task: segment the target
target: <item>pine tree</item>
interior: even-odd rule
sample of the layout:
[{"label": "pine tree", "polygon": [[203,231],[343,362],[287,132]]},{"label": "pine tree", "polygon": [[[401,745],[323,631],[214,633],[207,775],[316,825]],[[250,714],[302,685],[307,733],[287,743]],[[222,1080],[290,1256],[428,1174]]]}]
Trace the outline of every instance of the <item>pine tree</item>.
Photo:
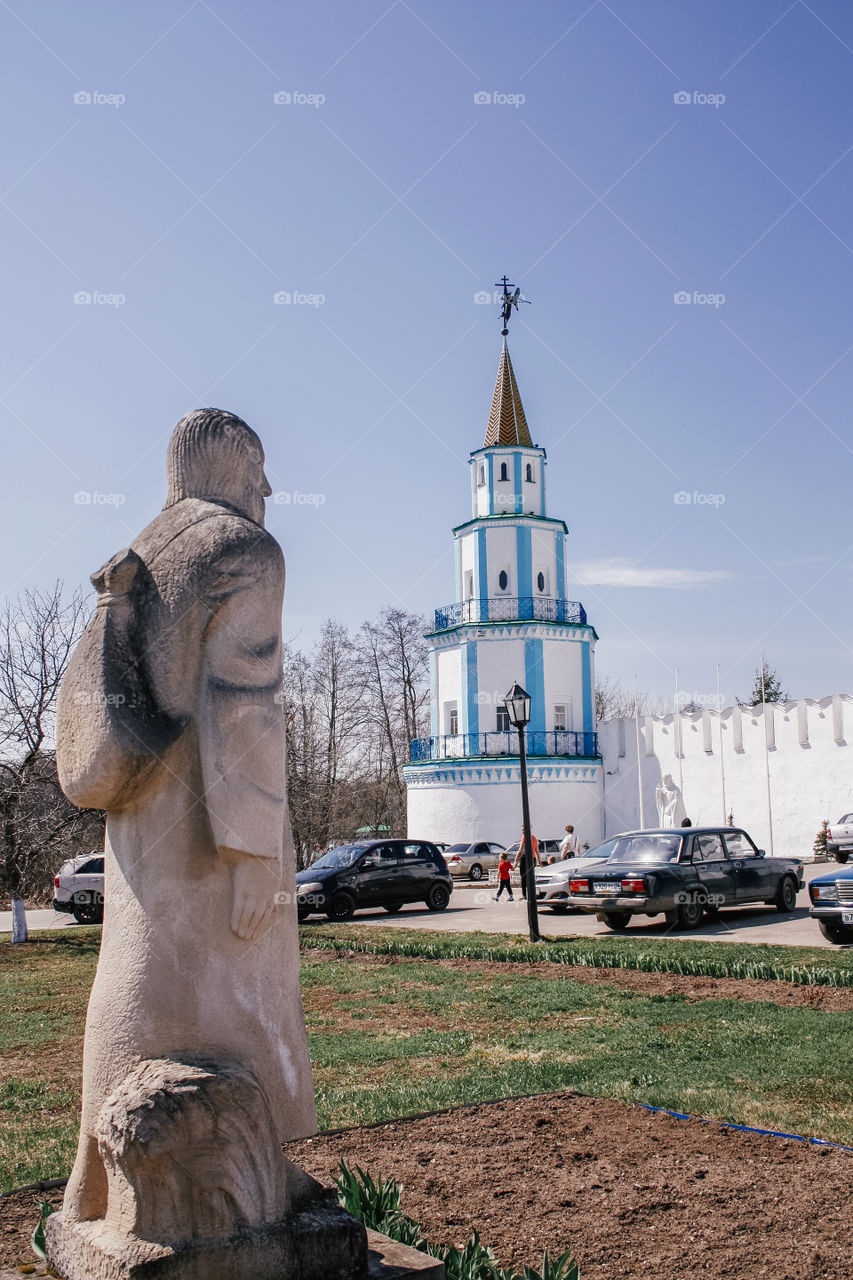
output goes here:
[{"label": "pine tree", "polygon": [[822,861],[827,859],[827,838],[828,820],[824,819],[814,841],[813,847],[813,851],[817,860]]},{"label": "pine tree", "polygon": [[[770,666],[766,659],[762,658],[761,665],[756,669],[752,691],[746,699],[738,699],[738,706],[753,706],[765,703],[783,703],[789,700],[789,693],[783,690],[781,679],[775,669]],[[763,691],[762,688],[762,673],[763,675]]]}]

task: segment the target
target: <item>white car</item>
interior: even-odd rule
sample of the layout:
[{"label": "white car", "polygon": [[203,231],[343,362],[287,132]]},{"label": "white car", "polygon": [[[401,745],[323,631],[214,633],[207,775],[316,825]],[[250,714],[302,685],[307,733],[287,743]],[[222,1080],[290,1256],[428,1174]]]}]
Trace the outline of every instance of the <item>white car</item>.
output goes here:
[{"label": "white car", "polygon": [[537,904],[551,908],[556,913],[563,913],[569,910],[569,881],[579,873],[584,873],[593,865],[607,861],[617,842],[614,838],[568,859],[536,867],[534,871],[535,876]]},{"label": "white car", "polygon": [[53,909],[58,912],[72,914],[77,922],[83,924],[101,923],[103,919],[104,887],[104,851],[95,851],[65,860],[54,879],[54,890]]},{"label": "white car", "polygon": [[853,847],[853,813],[848,813],[840,818],[838,822],[827,828],[826,835],[826,848],[828,856],[834,856],[837,862],[843,864],[847,862]]}]

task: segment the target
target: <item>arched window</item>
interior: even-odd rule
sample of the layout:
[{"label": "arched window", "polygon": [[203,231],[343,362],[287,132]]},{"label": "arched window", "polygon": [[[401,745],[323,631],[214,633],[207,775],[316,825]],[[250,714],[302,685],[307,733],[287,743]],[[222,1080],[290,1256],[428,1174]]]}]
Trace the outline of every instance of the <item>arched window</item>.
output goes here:
[{"label": "arched window", "polygon": [[545,591],[545,577],[544,573],[540,571],[537,577],[537,584],[539,592],[542,593]]},{"label": "arched window", "polygon": [[508,575],[505,570],[501,570],[498,577],[498,583],[501,591],[506,591],[508,587]]},{"label": "arched window", "polygon": [[506,461],[500,464],[500,473],[499,477],[500,481],[508,481],[508,470]]},{"label": "arched window", "polygon": [[485,486],[485,468],[483,463],[480,463],[478,470],[478,486]]},{"label": "arched window", "polygon": [[528,462],[526,465],[526,478],[527,482],[532,483],[534,482],[533,469],[532,464]]}]

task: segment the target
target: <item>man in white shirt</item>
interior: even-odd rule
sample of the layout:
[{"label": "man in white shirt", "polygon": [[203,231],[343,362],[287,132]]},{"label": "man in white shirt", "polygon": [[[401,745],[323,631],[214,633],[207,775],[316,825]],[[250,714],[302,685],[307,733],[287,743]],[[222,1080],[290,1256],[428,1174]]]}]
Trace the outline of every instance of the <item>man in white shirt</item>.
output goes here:
[{"label": "man in white shirt", "polygon": [[560,847],[561,859],[565,860],[577,855],[580,851],[580,847],[578,838],[574,831],[573,825],[569,824],[565,827],[566,835],[562,841]]}]

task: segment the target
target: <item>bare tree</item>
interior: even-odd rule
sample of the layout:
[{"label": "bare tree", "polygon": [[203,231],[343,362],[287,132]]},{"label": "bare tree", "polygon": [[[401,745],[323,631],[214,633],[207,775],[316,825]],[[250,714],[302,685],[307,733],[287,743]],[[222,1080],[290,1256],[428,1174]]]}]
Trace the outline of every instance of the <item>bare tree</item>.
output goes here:
[{"label": "bare tree", "polygon": [[58,580],[51,589],[30,591],[7,605],[0,618],[0,842],[0,889],[12,898],[13,942],[27,941],[25,899],[44,881],[46,860],[55,855],[59,839],[88,820],[65,799],[59,788],[53,751],[56,704],[60,685],[72,651],[85,625],[86,613],[82,591],[76,590],[68,602],[63,601],[62,583]]},{"label": "bare tree", "polygon": [[624,688],[620,680],[604,676],[596,680],[595,695],[595,716],[597,723],[617,718],[632,718],[636,713],[656,715],[666,714],[667,710],[664,698],[660,695],[654,695],[644,691],[638,691],[636,705],[633,690]]}]

